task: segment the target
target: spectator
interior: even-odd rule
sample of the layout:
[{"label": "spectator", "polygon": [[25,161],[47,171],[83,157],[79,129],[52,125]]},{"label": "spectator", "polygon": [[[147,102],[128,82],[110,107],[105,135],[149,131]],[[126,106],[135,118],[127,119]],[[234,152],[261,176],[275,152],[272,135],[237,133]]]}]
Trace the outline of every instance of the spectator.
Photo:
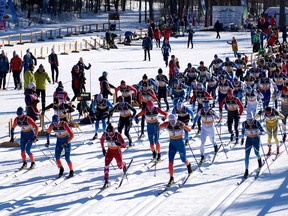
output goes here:
[{"label": "spectator", "polygon": [[35,68],[33,64],[29,64],[29,67],[26,71],[24,75],[24,90],[25,92],[28,87],[29,83],[33,82],[34,83],[36,82],[33,71],[34,71],[34,67]]},{"label": "spectator", "polygon": [[82,57],[80,57],[78,62],[77,65],[79,68],[79,72],[84,79],[83,80],[82,86],[84,93],[86,90],[85,86],[86,82],[85,73],[84,70],[89,70],[91,68],[91,64],[89,62],[88,66],[86,66]]},{"label": "spectator", "polygon": [[10,73],[12,70],[13,75],[14,85],[14,89],[15,91],[18,87],[19,91],[22,87],[20,75],[21,75],[22,65],[22,60],[16,52],[15,50],[13,53],[13,57],[10,62]]},{"label": "spectator", "polygon": [[106,71],[103,71],[102,76],[98,79],[100,82],[100,91],[103,97],[103,98],[108,99],[108,94],[112,96],[113,95],[110,90],[111,90],[111,88],[115,89],[116,87],[109,83],[107,78],[108,74]]},{"label": "spectator", "polygon": [[238,45],[237,41],[235,37],[232,37],[232,41],[231,42],[227,41],[228,44],[232,46],[232,50],[234,54],[234,56],[236,59],[238,55],[237,51],[238,53]]},{"label": "spectator", "polygon": [[79,72],[79,67],[78,65],[74,65],[71,72],[72,78],[72,89],[74,93],[74,95],[72,99],[72,103],[78,97],[80,93],[85,92],[85,87],[86,79],[84,74]]},{"label": "spectator", "polygon": [[9,70],[9,61],[6,55],[5,54],[4,50],[1,51],[0,60],[0,90],[2,86],[2,82],[3,84],[3,90],[6,90],[6,77]]},{"label": "spectator", "polygon": [[[51,49],[51,53],[48,57],[48,62],[49,62],[51,66],[52,79],[53,85],[55,80],[56,83],[58,83],[59,70],[58,69],[59,64],[57,54],[56,55],[53,48]],[[54,72],[56,72],[56,76],[54,76]],[[54,79],[55,78],[57,79]]]},{"label": "spectator", "polygon": [[36,82],[36,93],[39,98],[41,94],[41,98],[42,110],[44,110],[46,105],[45,106],[46,98],[46,79],[50,84],[51,82],[51,80],[48,74],[45,70],[43,65],[41,63],[38,68],[34,75]]},{"label": "spectator", "polygon": [[163,57],[163,59],[165,62],[166,68],[168,65],[168,59],[171,51],[171,47],[169,43],[169,40],[168,39],[164,39],[164,42],[161,49]]},{"label": "spectator", "polygon": [[150,51],[152,48],[152,41],[150,37],[149,38],[146,32],[144,39],[143,37],[142,46],[142,47],[144,50],[144,61],[146,61],[147,53],[148,55],[149,61],[151,60],[150,57]]},{"label": "spectator", "polygon": [[160,45],[161,33],[158,27],[156,27],[154,33],[154,38],[156,42],[156,47],[159,47],[160,49]]},{"label": "spectator", "polygon": [[214,28],[217,33],[216,38],[217,40],[217,38],[220,39],[221,37],[220,36],[220,32],[222,28],[222,26],[220,22],[219,21],[218,19],[214,25]]},{"label": "spectator", "polygon": [[195,32],[194,31],[192,28],[193,27],[189,28],[188,33],[188,41],[187,48],[189,48],[189,44],[191,43],[191,49],[193,49],[193,36]]}]

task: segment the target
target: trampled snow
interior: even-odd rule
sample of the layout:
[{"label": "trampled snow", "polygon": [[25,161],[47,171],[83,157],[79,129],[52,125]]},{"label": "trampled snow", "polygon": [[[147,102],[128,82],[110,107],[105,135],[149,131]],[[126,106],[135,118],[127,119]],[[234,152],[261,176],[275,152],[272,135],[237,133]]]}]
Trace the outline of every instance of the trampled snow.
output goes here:
[{"label": "trampled snow", "polygon": [[[16,171],[22,165],[19,148],[0,148],[0,192],[0,215],[177,215],[288,215],[288,196],[287,181],[288,157],[283,144],[281,148],[282,155],[273,163],[272,155],[268,161],[271,175],[265,165],[259,178],[255,181],[253,175],[241,185],[237,186],[244,172],[244,147],[239,144],[232,149],[225,145],[227,156],[222,148],[215,161],[210,167],[206,162],[202,167],[200,172],[190,150],[192,149],[198,162],[200,158],[200,137],[195,135],[197,130],[190,131],[190,145],[191,149],[187,146],[187,155],[193,166],[196,169],[182,188],[175,186],[163,194],[158,195],[164,188],[169,179],[168,168],[168,136],[167,131],[162,131],[160,137],[161,149],[164,161],[158,164],[156,169],[147,170],[144,164],[150,162],[151,156],[147,135],[141,140],[136,139],[140,125],[134,123],[130,133],[136,146],[123,153],[124,161],[134,160],[128,172],[128,178],[119,189],[115,189],[122,174],[122,170],[118,169],[114,160],[110,169],[110,180],[114,185],[99,195],[94,196],[103,184],[103,174],[104,160],[99,141],[92,143],[91,139],[94,134],[94,125],[81,126],[80,129],[74,128],[75,138],[72,143],[71,159],[76,173],[75,177],[62,182],[57,185],[52,182],[58,173],[58,169],[53,160],[55,138],[51,137],[51,144],[49,149],[45,148],[46,137],[39,137],[39,141],[31,147],[36,160],[36,169],[15,177],[11,172]],[[58,54],[60,71],[59,80],[63,81],[65,90],[72,96],[71,81],[71,68],[83,56],[85,64],[91,63],[91,70],[85,71],[87,82],[86,89],[94,95],[99,92],[99,85],[98,78],[104,70],[108,72],[108,79],[113,85],[118,86],[123,78],[128,85],[137,84],[145,73],[150,77],[155,77],[160,67],[167,76],[169,70],[165,66],[160,49],[155,46],[151,52],[151,61],[143,61],[144,54],[139,42],[134,41],[135,46],[118,45],[118,49],[105,50],[103,49],[70,54],[66,57]],[[238,41],[239,52],[251,53],[250,34],[246,32],[221,32],[221,39],[215,39],[217,33],[196,31],[194,38],[194,49],[187,49],[187,37],[171,38],[172,53],[179,59],[181,71],[186,68],[187,63],[191,62],[193,66],[198,66],[202,59],[207,67],[213,59],[214,54],[218,54],[222,58],[228,56],[233,59],[232,48],[225,42],[235,36]],[[6,76],[9,82],[7,91],[1,90],[0,97],[2,102],[0,114],[2,122],[16,117],[16,109],[20,106],[25,106],[23,91],[14,90],[12,77]],[[174,164],[175,170],[174,179],[180,181],[187,171],[186,167],[181,161],[177,153]],[[217,130],[221,132],[221,137],[224,144],[228,143],[229,135],[225,121],[220,125],[216,125]],[[58,84],[47,84],[47,104],[52,103],[52,95]],[[122,28],[123,33],[129,29],[129,22],[137,19],[137,12],[134,17],[124,18]],[[250,158],[250,172],[257,168],[257,160],[252,150]],[[213,149],[211,144],[207,139],[206,154],[208,158],[213,156]],[[8,132],[7,124],[1,124],[1,137],[8,137]],[[38,64],[43,64],[46,70],[51,75],[49,63],[45,60],[38,60]],[[46,112],[45,122],[47,126],[53,114],[52,110]],[[267,135],[262,135],[261,140],[265,151],[267,151]],[[118,114],[114,114],[112,122],[115,127],[118,120]],[[63,157],[62,158],[66,176],[69,169]],[[20,46],[2,48],[8,51],[17,50]],[[21,48],[38,46],[38,44],[24,44]],[[16,141],[19,141],[19,127],[16,131]],[[78,122],[78,112],[73,115],[74,120]],[[216,132],[217,144],[221,144],[219,137]],[[240,119],[245,120],[246,112]],[[283,139],[279,130],[279,140]],[[274,143],[273,149],[277,148]]]}]

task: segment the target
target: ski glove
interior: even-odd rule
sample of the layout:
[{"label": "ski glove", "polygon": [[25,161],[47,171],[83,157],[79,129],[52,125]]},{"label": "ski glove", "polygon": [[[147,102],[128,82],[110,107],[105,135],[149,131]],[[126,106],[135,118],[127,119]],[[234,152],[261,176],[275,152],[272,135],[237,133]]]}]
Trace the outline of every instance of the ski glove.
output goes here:
[{"label": "ski glove", "polygon": [[138,124],[139,122],[139,120],[137,116],[135,116],[135,123]]},{"label": "ski glove", "polygon": [[106,156],[106,152],[105,148],[102,148],[103,157],[104,156]]},{"label": "ski glove", "polygon": [[33,139],[34,144],[37,140],[38,142],[37,136],[34,136]]},{"label": "ski glove", "polygon": [[121,146],[121,143],[117,140],[116,139],[115,143],[117,146]]}]

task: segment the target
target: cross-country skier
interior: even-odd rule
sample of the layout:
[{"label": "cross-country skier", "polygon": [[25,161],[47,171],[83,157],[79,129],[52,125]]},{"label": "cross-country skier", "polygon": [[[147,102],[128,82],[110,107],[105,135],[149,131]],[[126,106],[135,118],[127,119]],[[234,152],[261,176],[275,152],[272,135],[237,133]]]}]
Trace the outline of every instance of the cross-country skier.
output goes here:
[{"label": "cross-country skier", "polygon": [[[186,107],[182,101],[179,101],[176,106],[176,107],[173,108],[172,113],[172,114],[176,114],[178,116],[178,120],[184,123],[188,126],[189,122],[189,120],[193,121],[194,117],[194,114],[192,110],[188,107]],[[185,137],[185,145],[188,145],[189,140],[189,136],[188,131],[184,131]]]},{"label": "cross-country skier", "polygon": [[283,114],[275,109],[271,107],[266,107],[264,112],[261,109],[255,117],[256,119],[263,115],[264,116],[264,120],[266,124],[266,131],[268,135],[268,149],[267,156],[270,156],[272,153],[271,149],[271,145],[272,135],[275,141],[277,150],[276,149],[276,154],[278,154],[280,153],[279,148],[279,144],[278,137],[277,132],[278,134],[278,118],[282,119],[283,120],[285,118]]},{"label": "cross-country skier", "polygon": [[172,185],[174,182],[174,158],[176,153],[179,152],[181,160],[187,166],[188,174],[192,173],[192,168],[190,163],[186,157],[186,150],[183,138],[183,130],[185,130],[189,132],[191,129],[183,123],[177,120],[177,119],[176,115],[172,114],[171,113],[168,117],[168,121],[166,121],[159,126],[160,130],[161,129],[167,128],[169,135],[170,140],[169,145],[169,154],[168,152],[169,158],[169,172],[170,178],[168,184],[168,185]]},{"label": "cross-country skier", "polygon": [[70,171],[68,176],[69,178],[74,176],[74,172],[72,163],[70,159],[71,146],[71,142],[74,138],[74,134],[72,130],[69,126],[67,122],[63,121],[60,120],[58,115],[53,115],[52,118],[52,122],[49,126],[46,134],[47,138],[47,142],[45,146],[48,148],[50,144],[50,134],[53,130],[54,131],[57,138],[55,148],[55,158],[59,171],[58,177],[59,179],[62,175],[63,177],[64,170],[60,157],[61,157],[61,153],[64,148],[65,154],[65,159],[69,167]]},{"label": "cross-country skier", "polygon": [[244,96],[246,97],[247,109],[246,108],[247,118],[249,119],[254,118],[256,114],[257,108],[259,103],[258,100],[262,100],[263,96],[263,95],[254,89],[250,86],[247,86],[245,90],[244,91]]},{"label": "cross-country skier", "polygon": [[216,95],[216,89],[218,86],[218,81],[216,77],[210,73],[207,74],[207,80],[206,78],[207,84],[207,91],[213,98],[213,102],[212,107],[215,107]]},{"label": "cross-country skier", "polygon": [[53,103],[52,103],[47,106],[42,110],[41,114],[44,115],[45,111],[51,109],[51,107],[54,111],[54,114],[59,116],[61,122],[62,121],[68,122],[67,115],[67,113],[71,113],[74,112],[74,108],[68,104],[64,103],[60,103],[59,99],[58,98],[54,98],[54,99]]},{"label": "cross-country skier", "polygon": [[255,155],[256,155],[258,161],[258,165],[259,169],[264,165],[262,162],[260,154],[260,144],[261,146],[260,135],[261,135],[265,132],[260,123],[256,120],[252,119],[252,118],[247,116],[247,120],[242,123],[242,134],[241,145],[245,144],[244,143],[244,137],[246,134],[245,151],[245,172],[243,178],[248,178],[249,174],[248,167],[249,169],[249,159],[252,146],[253,147]]},{"label": "cross-country skier", "polygon": [[240,79],[240,81],[244,81],[243,76],[246,69],[246,61],[245,63],[244,59],[241,58],[241,54],[238,54],[237,57],[238,58],[234,61],[237,66],[238,66],[238,69],[236,71],[236,77]]},{"label": "cross-country skier", "polygon": [[[190,100],[190,104],[191,103],[196,100],[198,102],[197,111],[198,112],[202,107],[202,105],[203,101],[210,100],[214,99],[213,98],[208,92],[204,90],[204,88],[202,84],[199,83],[198,82],[196,91],[194,91],[193,95]],[[199,118],[197,122],[198,127],[198,131],[197,133],[198,135],[201,131],[201,119]],[[194,122],[192,126],[192,129],[194,129],[196,123],[196,119],[194,119]]]},{"label": "cross-country skier", "polygon": [[227,91],[230,89],[233,89],[232,83],[227,79],[226,79],[224,75],[220,75],[219,77],[218,88],[218,103],[220,104],[227,95]]},{"label": "cross-country skier", "polygon": [[267,76],[265,71],[264,70],[261,74],[261,77],[258,81],[258,89],[263,95],[264,96],[263,101],[263,107],[264,109],[269,106],[271,95],[271,88],[272,86],[277,93],[277,87],[275,83],[269,78]]},{"label": "cross-country skier", "polygon": [[[132,87],[134,86],[127,85],[125,81],[123,79],[120,84],[121,85],[116,88],[115,89],[115,97],[118,98],[118,91],[120,91],[123,97],[125,102],[130,103],[128,104],[132,105],[132,98],[136,98],[137,96],[137,92],[136,88]],[[133,91],[133,95],[132,93]]]},{"label": "cross-country skier", "polygon": [[234,128],[236,136],[236,138],[235,143],[237,144],[239,140],[239,134],[238,127],[240,119],[240,117],[242,114],[244,110],[244,108],[241,102],[237,97],[233,96],[233,92],[230,88],[227,92],[227,96],[223,99],[219,106],[220,115],[220,119],[222,119],[222,110],[223,106],[227,107],[228,113],[228,123],[227,121],[228,129],[229,133],[231,134],[230,141],[233,141],[234,134],[232,129],[232,125],[234,121]]},{"label": "cross-country skier", "polygon": [[201,138],[201,144],[200,148],[201,156],[200,163],[203,163],[205,159],[205,147],[206,139],[208,136],[213,145],[215,154],[217,154],[217,153],[219,149],[217,145],[215,140],[214,123],[214,118],[220,118],[212,108],[210,108],[209,101],[205,101],[203,102],[203,106],[198,112],[196,117],[196,121],[200,116],[201,118],[202,123]]},{"label": "cross-country skier", "polygon": [[25,91],[25,99],[26,109],[27,115],[33,119],[35,121],[39,119],[40,112],[39,111],[37,107],[37,105],[39,102],[38,96],[36,93],[36,85],[34,82],[30,82],[32,83],[29,83],[28,87]]},{"label": "cross-country skier", "polygon": [[[157,161],[161,160],[161,155],[159,139],[159,131],[158,124],[159,126],[158,117],[159,114],[164,115],[165,119],[168,117],[168,114],[159,108],[154,106],[153,101],[149,100],[146,103],[146,107],[139,112],[135,117],[135,122],[138,123],[139,121],[139,117],[143,115],[145,115],[145,117],[147,125],[147,131],[148,137],[150,144],[150,148],[152,152],[152,155],[153,159],[156,159],[156,150],[157,152]],[[156,149],[155,151],[155,146],[153,145],[156,145]]]},{"label": "cross-country skier", "polygon": [[168,59],[171,51],[171,47],[169,43],[169,40],[168,39],[164,39],[164,41],[161,48],[162,53],[164,62],[165,62],[165,66],[167,67],[168,65]]},{"label": "cross-country skier", "polygon": [[94,114],[95,122],[95,134],[92,139],[94,140],[98,138],[99,122],[102,121],[102,126],[104,132],[106,129],[106,119],[108,118],[109,114],[109,108],[113,109],[113,106],[109,100],[105,98],[103,98],[102,94],[96,94],[94,100],[91,105],[91,110]]},{"label": "cross-country skier", "polygon": [[217,54],[214,55],[214,61],[213,59],[209,66],[209,71],[210,69],[213,65],[213,72],[216,77],[218,77],[218,72],[220,69],[221,68],[222,70],[221,64],[222,66],[223,60],[219,58]]},{"label": "cross-country skier", "polygon": [[32,143],[37,141],[38,132],[39,128],[38,127],[32,118],[24,114],[24,110],[22,107],[18,107],[17,112],[16,111],[17,116],[14,120],[12,125],[11,132],[11,137],[10,142],[14,142],[14,131],[17,126],[21,127],[20,147],[21,151],[21,155],[23,163],[22,167],[19,169],[23,169],[27,167],[26,154],[27,153],[30,159],[31,163],[30,169],[33,169],[35,166],[35,160],[33,155],[31,152]]},{"label": "cross-country skier", "polygon": [[287,87],[288,82],[287,84],[286,82],[282,89],[281,94],[281,111],[285,118],[282,121],[283,125],[282,123],[283,133],[283,142],[287,141],[286,140],[286,124],[288,113],[288,85]]},{"label": "cross-country skier", "polygon": [[169,109],[169,104],[167,100],[167,85],[169,85],[169,82],[167,76],[163,74],[163,71],[160,67],[158,70],[158,74],[155,79],[158,85],[158,95],[159,104],[159,108],[161,108],[161,98],[163,98],[166,105],[166,113]]},{"label": "cross-country skier", "polygon": [[233,69],[235,68],[237,71],[238,67],[234,62],[230,61],[230,59],[231,58],[227,57],[225,58],[225,62],[222,63],[221,67],[225,69],[224,70],[228,73],[231,78],[230,81],[232,81],[234,77]]},{"label": "cross-country skier", "polygon": [[[109,184],[108,183],[109,173],[109,166],[114,157],[116,161],[118,168],[123,170],[124,174],[126,171],[126,165],[124,161],[123,163],[122,157],[122,153],[121,148],[126,148],[126,144],[121,134],[115,130],[111,123],[109,123],[106,130],[102,135],[100,141],[102,149],[102,152],[105,157],[104,177],[105,185]],[[104,146],[105,141],[107,143],[108,147],[107,152]]]},{"label": "cross-country skier", "polygon": [[[118,131],[121,135],[124,127],[124,133],[127,138],[128,138],[129,142],[129,147],[133,146],[132,145],[132,139],[129,133],[130,130],[132,125],[132,121],[136,114],[136,109],[133,107],[127,102],[125,102],[125,100],[123,96],[119,96],[117,99],[117,103],[118,102],[114,107],[109,113],[108,123],[110,119],[115,111],[117,111],[121,114],[120,115],[118,123]],[[131,115],[131,111],[133,112]]]}]

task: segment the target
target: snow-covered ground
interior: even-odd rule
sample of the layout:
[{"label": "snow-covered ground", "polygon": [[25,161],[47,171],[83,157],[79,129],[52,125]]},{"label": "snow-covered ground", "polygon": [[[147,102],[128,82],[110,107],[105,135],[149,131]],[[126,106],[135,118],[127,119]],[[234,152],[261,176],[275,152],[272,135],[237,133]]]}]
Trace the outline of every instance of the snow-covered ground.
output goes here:
[{"label": "snow-covered ground", "polygon": [[[36,169],[21,175],[12,174],[22,165],[19,148],[0,148],[0,215],[130,215],[269,215],[288,215],[288,194],[287,181],[288,158],[283,145],[281,147],[282,154],[276,161],[272,161],[273,156],[267,161],[270,166],[271,176],[265,164],[260,176],[256,181],[252,176],[241,185],[237,186],[244,172],[244,147],[239,145],[232,149],[226,145],[227,157],[222,149],[211,166],[206,163],[201,167],[202,173],[197,168],[183,187],[174,186],[165,193],[158,195],[164,188],[169,179],[167,154],[168,150],[168,135],[166,131],[161,132],[160,141],[164,161],[158,164],[156,169],[147,170],[144,164],[150,161],[151,155],[147,136],[140,140],[136,139],[140,125],[134,125],[130,133],[136,146],[126,151],[123,155],[124,161],[134,160],[128,172],[128,180],[125,179],[121,188],[115,189],[123,172],[110,166],[110,180],[114,185],[99,195],[94,196],[103,185],[103,172],[104,160],[99,141],[91,142],[94,132],[94,125],[81,126],[80,129],[74,128],[75,138],[72,143],[71,159],[76,173],[75,177],[57,184],[53,181],[58,173],[58,167],[52,162],[52,157],[55,138],[51,137],[51,144],[49,149],[44,147],[46,137],[38,137],[39,141],[31,147],[36,160]],[[72,96],[71,81],[71,67],[83,56],[85,64],[91,63],[92,69],[86,72],[87,82],[87,90],[94,94],[99,92],[99,85],[98,78],[104,70],[109,72],[108,79],[114,85],[118,86],[123,78],[129,85],[137,83],[145,73],[150,77],[155,77],[159,68],[163,69],[164,73],[168,75],[168,68],[165,68],[160,49],[154,47],[151,53],[151,61],[143,61],[143,51],[141,46],[126,46],[120,45],[118,50],[96,50],[88,52],[75,53],[64,56],[58,55],[60,64],[60,71],[59,80],[63,81],[65,90]],[[221,32],[221,40],[215,39],[216,32],[203,32],[197,31],[194,36],[194,49],[186,49],[187,37],[171,38],[172,53],[180,60],[181,72],[190,61],[196,67],[202,59],[208,66],[216,53],[222,58],[228,56],[232,58],[232,51],[230,46],[225,42],[235,36],[238,42],[240,52],[251,53],[249,33],[241,32],[237,33]],[[16,117],[15,112],[19,106],[25,106],[23,91],[13,90],[12,75],[9,80],[8,91],[0,91],[0,98],[2,102],[0,114],[3,121]],[[200,157],[200,137],[196,135],[196,131],[192,129],[190,145],[198,161]],[[186,171],[186,166],[182,164],[177,154],[174,163],[175,171],[174,178],[180,182]],[[229,136],[226,125],[222,124],[220,131],[220,125],[216,126],[221,133],[221,137],[224,144],[228,144]],[[47,84],[47,104],[52,103],[52,95],[57,85]],[[251,151],[250,172],[257,168],[257,160]],[[208,158],[213,156],[213,149],[209,141],[206,145],[206,153]],[[187,155],[194,169],[197,165],[188,146]],[[8,128],[6,124],[1,126],[1,137],[8,137]],[[50,75],[50,69],[47,59],[37,61],[43,65]],[[265,152],[267,149],[267,136],[263,135],[261,139]],[[45,124],[48,124],[53,112],[46,112]],[[116,114],[112,121],[116,127],[118,118]],[[68,169],[66,162],[62,159],[66,175]],[[129,29],[129,23],[127,18],[127,25],[123,26],[123,30]],[[18,50],[16,46],[4,50]],[[78,121],[78,112],[72,116]],[[38,45],[25,44],[24,48]],[[222,143],[217,135],[217,144]],[[19,139],[19,127],[16,134]],[[133,19],[138,20],[136,14]],[[241,120],[245,119],[245,112]],[[133,18],[129,17],[130,23]],[[112,161],[115,168],[116,163]],[[49,157],[50,161],[43,153]]]}]

